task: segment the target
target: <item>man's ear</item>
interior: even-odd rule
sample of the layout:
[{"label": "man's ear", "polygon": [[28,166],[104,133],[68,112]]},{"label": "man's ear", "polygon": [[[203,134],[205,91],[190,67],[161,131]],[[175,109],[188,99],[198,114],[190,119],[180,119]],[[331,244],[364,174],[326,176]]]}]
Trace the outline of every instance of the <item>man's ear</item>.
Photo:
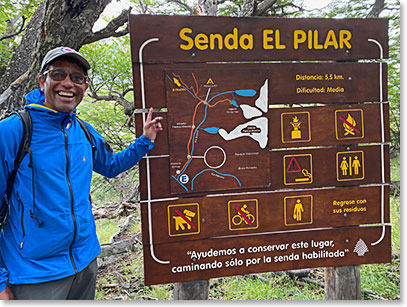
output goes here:
[{"label": "man's ear", "polygon": [[44,91],[44,85],[45,81],[42,75],[41,74],[38,78],[38,81],[40,85],[41,90]]},{"label": "man's ear", "polygon": [[87,90],[89,86],[88,82],[86,82],[85,92]]}]

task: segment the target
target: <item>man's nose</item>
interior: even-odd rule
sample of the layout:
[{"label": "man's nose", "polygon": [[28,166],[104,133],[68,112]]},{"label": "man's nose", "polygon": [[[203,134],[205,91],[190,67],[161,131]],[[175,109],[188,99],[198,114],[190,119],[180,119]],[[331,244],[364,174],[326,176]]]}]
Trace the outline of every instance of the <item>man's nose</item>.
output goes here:
[{"label": "man's nose", "polygon": [[71,79],[70,74],[67,74],[66,78],[62,81],[61,80],[61,84],[67,87],[73,87],[74,85],[74,84]]}]

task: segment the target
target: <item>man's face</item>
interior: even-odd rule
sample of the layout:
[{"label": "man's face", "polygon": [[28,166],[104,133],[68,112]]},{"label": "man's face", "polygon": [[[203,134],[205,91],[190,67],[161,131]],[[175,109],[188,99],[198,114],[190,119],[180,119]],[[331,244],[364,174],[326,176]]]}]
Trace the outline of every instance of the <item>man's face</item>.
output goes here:
[{"label": "man's face", "polygon": [[[82,100],[85,92],[88,86],[87,82],[82,84],[74,83],[71,79],[69,75],[62,81],[57,81],[53,80],[50,73],[48,73],[45,78],[41,75],[38,79],[41,89],[45,94],[45,106],[59,112],[63,112],[68,113],[73,112]],[[48,71],[53,71],[64,72],[68,74],[77,74],[84,75],[83,71],[77,64],[64,61],[57,61],[48,67]]]}]

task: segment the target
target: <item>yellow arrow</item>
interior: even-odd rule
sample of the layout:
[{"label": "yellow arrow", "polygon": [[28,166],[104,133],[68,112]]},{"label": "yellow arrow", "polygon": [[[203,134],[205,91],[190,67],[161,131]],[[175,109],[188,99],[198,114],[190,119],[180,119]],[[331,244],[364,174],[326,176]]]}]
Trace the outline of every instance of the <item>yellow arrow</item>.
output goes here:
[{"label": "yellow arrow", "polygon": [[181,87],[181,85],[178,79],[174,77],[173,80],[175,84],[179,87]]}]

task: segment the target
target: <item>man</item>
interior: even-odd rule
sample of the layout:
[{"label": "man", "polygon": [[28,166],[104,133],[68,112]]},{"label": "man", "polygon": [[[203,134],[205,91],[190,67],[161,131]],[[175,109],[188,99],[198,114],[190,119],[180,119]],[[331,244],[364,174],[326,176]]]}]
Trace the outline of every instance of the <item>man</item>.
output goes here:
[{"label": "man", "polygon": [[[97,269],[96,258],[101,250],[96,234],[96,229],[89,198],[92,173],[94,171],[111,178],[132,167],[153,147],[157,133],[162,130],[161,117],[152,118],[151,108],[143,130],[143,135],[121,152],[113,154],[110,147],[100,134],[90,125],[86,123],[96,150],[92,150],[90,143],[76,117],[76,108],[82,100],[87,87],[87,72],[90,68],[88,61],[78,52],[66,47],[58,47],[48,52],[42,62],[41,73],[38,79],[40,87],[26,95],[26,106],[32,118],[33,128],[29,153],[24,158],[18,169],[9,203],[10,213],[8,225],[0,234],[0,299],[94,299]],[[0,198],[4,196],[8,179],[14,168],[14,162],[22,136],[23,129],[21,121],[18,116],[12,116],[0,122]]]}]

